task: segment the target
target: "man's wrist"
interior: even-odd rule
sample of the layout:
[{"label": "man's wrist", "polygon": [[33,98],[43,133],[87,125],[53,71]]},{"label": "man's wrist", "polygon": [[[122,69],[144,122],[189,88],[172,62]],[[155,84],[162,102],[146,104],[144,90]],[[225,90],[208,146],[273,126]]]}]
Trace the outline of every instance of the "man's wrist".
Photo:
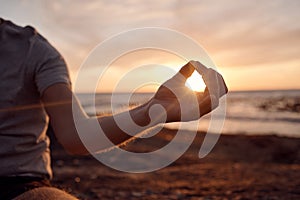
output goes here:
[{"label": "man's wrist", "polygon": [[142,105],[137,107],[134,109],[130,111],[131,116],[133,120],[137,125],[145,127],[145,126],[149,126],[147,128],[153,127],[154,126],[160,123],[164,123],[166,120],[166,111],[161,104],[154,99],[151,99],[146,103]]}]

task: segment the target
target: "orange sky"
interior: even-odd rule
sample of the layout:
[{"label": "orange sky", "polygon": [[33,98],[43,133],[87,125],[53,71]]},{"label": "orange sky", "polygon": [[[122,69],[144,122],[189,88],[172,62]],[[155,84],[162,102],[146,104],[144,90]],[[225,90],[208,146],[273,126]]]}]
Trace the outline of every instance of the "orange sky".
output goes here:
[{"label": "orange sky", "polygon": [[[250,1],[243,1],[227,0],[223,1],[211,0],[207,1],[191,0],[153,0],[148,2],[135,0],[113,1],[72,1],[9,1],[2,3],[0,9],[1,17],[11,20],[18,24],[23,25],[31,24],[59,50],[65,58],[69,66],[73,83],[79,67],[92,49],[98,44],[109,37],[120,32],[134,28],[149,27],[161,27],[174,29],[191,37],[204,47],[223,75],[231,90],[295,89],[300,89],[300,59],[299,55],[300,49],[300,1],[296,0]],[[178,69],[184,62],[179,59],[165,55],[162,56],[160,52],[152,52],[150,57],[149,53],[135,55],[139,58],[138,64],[166,64]],[[116,76],[135,63],[130,56],[118,62],[119,67],[114,68],[99,84],[99,91],[111,91],[112,77]],[[89,87],[89,79],[82,88],[84,92]],[[156,76],[155,71],[146,75]],[[91,77],[94,72],[91,68]]]}]

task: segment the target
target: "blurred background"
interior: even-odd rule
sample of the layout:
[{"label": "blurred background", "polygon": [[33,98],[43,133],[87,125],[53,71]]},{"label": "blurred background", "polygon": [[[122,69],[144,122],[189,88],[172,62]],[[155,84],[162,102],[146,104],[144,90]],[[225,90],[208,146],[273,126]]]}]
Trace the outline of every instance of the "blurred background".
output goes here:
[{"label": "blurred background", "polygon": [[[8,1],[0,0],[0,17],[22,26],[29,25],[34,27],[58,49],[67,62],[73,84],[81,65],[95,46],[114,35],[134,28],[153,27],[169,28],[180,32],[194,39],[205,49],[224,77],[230,91],[227,97],[226,118],[220,139],[212,152],[205,159],[199,159],[198,153],[205,134],[198,134],[190,148],[181,158],[171,165],[156,172],[145,174],[131,174],[118,172],[103,165],[90,157],[66,156],[62,149],[54,145],[52,153],[52,164],[54,171],[54,185],[65,190],[82,199],[300,199],[300,83],[299,79],[300,71],[300,0],[258,0],[246,1],[226,0],[222,1],[214,0],[98,0],[87,1],[75,0],[12,0]],[[98,85],[96,97],[96,114],[94,109],[89,79],[82,83],[82,87],[78,96],[84,108],[89,115],[101,114],[111,112],[111,99],[112,85],[122,73],[132,67],[147,64],[156,64],[169,66],[177,70],[187,61],[161,51],[143,50],[121,57],[113,63],[114,67]],[[151,152],[167,144],[175,136],[178,123],[166,124],[159,133],[148,140],[138,139],[124,148],[136,152]],[[130,104],[124,100],[123,95],[127,95],[126,89],[119,94],[117,107],[123,109],[143,103],[152,96],[157,86],[149,86],[132,96]],[[210,115],[199,120],[199,133],[206,133],[210,122]],[[137,73],[138,78],[158,76],[156,70]],[[89,77],[95,77],[95,71],[91,68]],[[96,70],[102,66],[92,66]]]}]

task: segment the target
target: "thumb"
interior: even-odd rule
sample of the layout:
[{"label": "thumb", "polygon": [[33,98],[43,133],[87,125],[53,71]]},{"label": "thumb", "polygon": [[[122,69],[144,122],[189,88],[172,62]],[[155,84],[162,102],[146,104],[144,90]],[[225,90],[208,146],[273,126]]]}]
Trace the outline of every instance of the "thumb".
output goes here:
[{"label": "thumb", "polygon": [[179,73],[185,77],[185,79],[189,78],[193,73],[195,69],[193,65],[192,66],[191,62],[189,62],[183,66],[178,73]]},{"label": "thumb", "polygon": [[164,85],[170,84],[172,85],[176,84],[181,85],[191,76],[195,69],[194,69],[193,65],[189,62],[183,66],[174,76],[163,84]]}]

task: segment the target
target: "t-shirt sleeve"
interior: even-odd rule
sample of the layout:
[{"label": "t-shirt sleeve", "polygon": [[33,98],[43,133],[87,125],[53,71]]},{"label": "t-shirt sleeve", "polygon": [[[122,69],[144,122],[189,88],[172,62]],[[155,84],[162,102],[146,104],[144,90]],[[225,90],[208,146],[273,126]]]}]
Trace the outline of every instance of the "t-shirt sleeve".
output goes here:
[{"label": "t-shirt sleeve", "polygon": [[71,85],[71,83],[67,66],[63,58],[59,52],[45,39],[40,37],[41,38],[36,38],[32,46],[32,56],[36,59],[34,72],[34,76],[36,87],[41,97],[45,90],[50,86],[57,83],[63,83]]}]

